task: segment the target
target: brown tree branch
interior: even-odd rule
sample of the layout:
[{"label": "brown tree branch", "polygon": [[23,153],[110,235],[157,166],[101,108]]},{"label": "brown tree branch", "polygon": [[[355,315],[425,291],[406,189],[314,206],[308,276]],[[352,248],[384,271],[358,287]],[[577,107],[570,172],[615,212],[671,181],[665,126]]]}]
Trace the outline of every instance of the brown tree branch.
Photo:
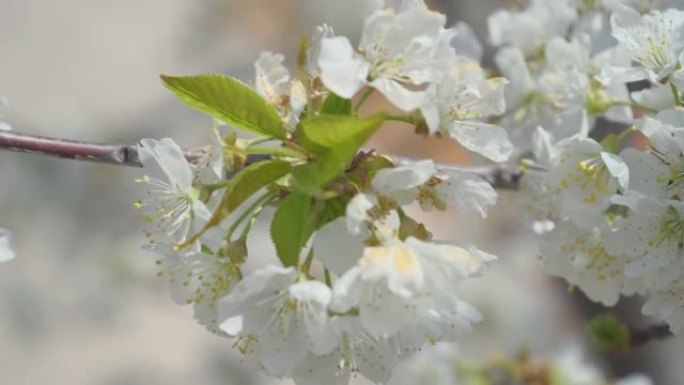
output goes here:
[{"label": "brown tree branch", "polygon": [[[0,150],[4,150],[70,159],[81,160],[116,165],[136,167],[142,167],[138,154],[138,146],[133,144],[106,144],[40,136],[21,133],[14,131],[0,131]],[[521,175],[520,169],[517,165],[505,164],[473,168],[439,164],[439,167],[471,172],[478,174],[495,188],[514,190],[518,188]],[[251,154],[247,160],[247,164],[264,160],[264,155]],[[398,163],[411,163],[417,160],[399,156],[392,156]],[[186,152],[186,158],[191,162],[197,159],[198,153]]]}]

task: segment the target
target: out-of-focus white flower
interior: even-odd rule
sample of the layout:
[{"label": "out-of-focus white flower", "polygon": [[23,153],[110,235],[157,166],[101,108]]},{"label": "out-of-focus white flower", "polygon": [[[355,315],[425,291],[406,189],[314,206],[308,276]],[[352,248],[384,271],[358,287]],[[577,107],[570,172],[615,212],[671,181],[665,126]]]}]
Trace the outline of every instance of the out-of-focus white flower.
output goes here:
[{"label": "out-of-focus white flower", "polygon": [[338,315],[331,317],[329,325],[330,332],[335,334],[342,343],[329,353],[324,355],[311,355],[294,371],[293,377],[297,385],[317,385],[323,383],[346,385],[351,377],[361,374],[367,379],[374,383],[387,383],[392,373],[395,364],[405,357],[412,350],[407,349],[395,338],[373,337],[363,330],[358,316]]},{"label": "out-of-focus white flower", "polygon": [[476,212],[485,218],[488,206],[495,204],[497,196],[496,191],[485,181],[480,177],[474,174],[462,171],[450,169],[437,169],[434,163],[430,160],[423,160],[413,164],[380,170],[375,176],[372,183],[374,187],[379,194],[392,197],[400,204],[408,204],[417,200],[425,211],[432,208],[445,209],[447,203],[456,205],[461,210]]},{"label": "out-of-focus white flower", "polygon": [[269,375],[280,376],[290,376],[295,368],[310,354],[323,355],[328,353],[339,344],[338,336],[328,330],[328,306],[331,296],[331,290],[324,284],[317,281],[297,281],[298,275],[294,268],[285,268],[269,265],[248,276],[238,283],[231,292],[219,301],[219,328],[229,335],[240,338],[239,347],[248,359],[254,359]]},{"label": "out-of-focus white flower", "polygon": [[630,257],[630,262],[625,267],[625,275],[630,278],[639,278],[649,290],[662,290],[670,283],[684,276],[684,265],[681,258],[681,245],[684,238],[684,203],[680,201],[658,199],[642,195],[635,192],[629,191],[623,195],[614,196],[612,202],[629,208],[629,213],[627,217],[617,219],[614,232],[605,232],[605,246],[607,251],[612,254],[619,254]]},{"label": "out-of-focus white flower", "polygon": [[217,317],[217,303],[218,299],[229,292],[231,288],[239,279],[239,267],[228,257],[220,257],[202,252],[198,246],[186,252],[175,251],[174,245],[160,243],[147,248],[163,256],[157,262],[161,270],[159,275],[167,279],[171,287],[172,300],[181,305],[192,304],[194,309],[194,315],[198,322],[206,327],[210,331],[219,335],[226,335],[218,328]]},{"label": "out-of-focus white flower", "polygon": [[603,236],[598,229],[584,230],[568,221],[557,223],[552,231],[543,236],[540,246],[540,254],[546,268],[551,274],[565,278],[570,284],[579,287],[592,301],[599,302],[607,306],[612,306],[617,303],[621,294],[634,294],[636,283],[631,283],[624,273],[624,267],[630,260],[618,254],[608,254],[603,245]]},{"label": "out-of-focus white flower", "polygon": [[5,262],[11,260],[15,258],[15,254],[12,245],[11,233],[4,229],[0,228],[0,262]]},{"label": "out-of-focus white flower", "polygon": [[320,77],[320,69],[318,65],[318,59],[320,55],[322,39],[331,38],[335,35],[333,29],[329,24],[323,24],[318,26],[311,39],[307,53],[307,67],[311,77]]},{"label": "out-of-focus white flower", "polygon": [[565,36],[570,26],[577,19],[577,11],[565,0],[533,0],[527,9],[515,12],[504,10],[497,10],[488,17],[488,24],[490,41],[494,46],[511,45],[518,47],[527,55],[536,55],[553,36]]},{"label": "out-of-focus white flower", "polygon": [[549,169],[549,174],[552,184],[556,186],[560,196],[561,215],[568,218],[581,227],[601,226],[604,221],[604,212],[611,205],[610,198],[619,191],[623,191],[627,188],[629,181],[629,168],[619,156],[603,151],[602,146],[592,139],[575,136],[558,142],[557,147],[559,151],[558,156],[553,160]]},{"label": "out-of-focus white flower", "polygon": [[676,68],[680,56],[684,50],[684,12],[676,9],[668,9],[664,11],[652,11],[648,14],[642,15],[635,9],[625,6],[619,6],[611,16],[612,33],[619,43],[639,65],[638,67],[614,66],[605,67],[598,78],[603,84],[622,83],[647,79],[656,83],[670,75]]},{"label": "out-of-focus white flower", "polygon": [[452,47],[456,50],[456,54],[460,57],[467,58],[481,64],[483,52],[483,48],[476,34],[468,24],[464,22],[457,22],[452,28],[454,31],[454,36],[451,41]]},{"label": "out-of-focus white flower", "polygon": [[530,139],[536,127],[541,126],[548,130],[556,141],[578,134],[586,135],[590,127],[585,106],[589,90],[590,66],[588,43],[580,39],[575,39],[569,42],[560,37],[553,37],[546,44],[546,60],[542,63],[528,64],[522,51],[516,47],[503,48],[497,53],[495,60],[503,75],[511,80],[505,91],[505,98],[508,111],[499,123],[506,128],[517,153],[523,153],[530,149]]},{"label": "out-of-focus white flower", "polygon": [[446,133],[466,148],[485,156],[495,161],[506,161],[513,151],[512,145],[508,140],[506,132],[502,127],[481,121],[489,117],[502,114],[505,110],[504,93],[504,86],[509,82],[503,78],[485,79],[483,71],[476,62],[468,61],[460,61],[453,65],[452,69],[442,78],[437,82],[431,84],[427,91],[428,97],[420,109],[426,121],[430,133],[442,132]]},{"label": "out-of-focus white flower", "polygon": [[171,139],[165,138],[160,140],[146,139],[141,140],[139,147],[139,155],[141,163],[151,176],[147,175],[136,181],[146,183],[152,186],[148,193],[152,196],[150,201],[142,200],[137,202],[135,206],[146,210],[145,217],[152,225],[156,226],[169,237],[176,241],[181,241],[185,239],[191,229],[196,229],[207,221],[212,214],[207,207],[199,198],[199,193],[193,186],[193,172],[180,147]]},{"label": "out-of-focus white flower", "polygon": [[363,87],[367,85],[378,90],[400,109],[408,111],[418,108],[424,100],[424,91],[407,88],[421,86],[438,78],[454,59],[455,53],[449,44],[454,32],[443,28],[446,20],[444,15],[431,11],[420,1],[397,10],[390,7],[377,10],[366,19],[363,33],[359,46],[360,53],[356,53],[346,37],[334,37],[322,39],[318,64],[321,71],[321,78],[325,86],[339,96],[349,99]]},{"label": "out-of-focus white flower", "polygon": [[684,149],[684,139],[681,135],[684,131],[684,115],[678,111],[664,111],[653,118],[647,117],[639,124],[640,131],[650,140],[650,149],[646,151],[641,151],[631,148],[627,148],[620,154],[627,165],[632,176],[629,189],[651,197],[667,199],[677,197],[684,193],[684,159],[681,154]]},{"label": "out-of-focus white flower", "polygon": [[551,356],[537,357],[522,355],[515,358],[508,358],[500,355],[494,360],[481,364],[474,362],[451,344],[440,343],[423,350],[410,359],[406,365],[400,368],[389,383],[391,385],[429,385],[486,384],[527,384],[530,378],[542,383],[572,385],[652,385],[651,381],[644,375],[633,375],[618,381],[610,381],[595,367],[585,362],[581,349],[575,344],[571,343],[559,353]]},{"label": "out-of-focus white flower", "polygon": [[307,103],[307,93],[303,84],[297,79],[291,81],[289,72],[283,64],[284,58],[283,54],[268,52],[262,52],[255,63],[256,79],[256,91],[263,96],[269,104],[275,107],[285,124],[290,127],[294,127],[299,120],[299,116],[303,110]]},{"label": "out-of-focus white flower", "polygon": [[672,282],[661,290],[654,292],[642,309],[644,314],[657,317],[666,320],[670,326],[671,331],[676,334],[684,329],[684,276]]}]

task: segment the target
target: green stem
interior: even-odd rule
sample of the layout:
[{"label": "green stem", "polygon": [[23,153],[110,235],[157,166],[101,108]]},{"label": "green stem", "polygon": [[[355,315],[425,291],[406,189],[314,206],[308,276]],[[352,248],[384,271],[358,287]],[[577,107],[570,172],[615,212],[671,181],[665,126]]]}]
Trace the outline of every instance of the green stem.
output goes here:
[{"label": "green stem", "polygon": [[248,147],[250,147],[263,143],[268,142],[276,140],[270,137],[262,137],[260,138],[255,138],[252,140],[248,142]]},{"label": "green stem", "polygon": [[357,103],[353,110],[354,113],[356,114],[360,108],[367,100],[374,91],[376,89],[369,87],[368,87]]},{"label": "green stem", "polygon": [[328,269],[326,268],[324,271],[324,277],[325,283],[328,287],[332,288],[332,282],[330,273]]},{"label": "green stem", "polygon": [[309,275],[309,271],[314,257],[313,247],[311,247],[304,263],[301,265],[299,270],[302,277],[305,277]]},{"label": "green stem", "polygon": [[634,128],[633,126],[626,129],[616,136],[616,141],[619,147],[622,143],[622,141],[628,138],[636,131],[637,131],[635,127]]},{"label": "green stem", "polygon": [[678,106],[682,105],[682,102],[680,94],[678,89],[671,81],[670,83],[670,87],[674,97],[675,105]]},{"label": "green stem", "polygon": [[251,215],[254,216],[255,211],[258,214],[261,210],[265,204],[276,197],[275,193],[271,192],[267,192],[259,198],[252,203],[249,207],[244,210],[241,214],[231,225],[227,231],[226,239],[231,239],[233,234],[242,222]]},{"label": "green stem", "polygon": [[385,120],[388,121],[397,121],[407,123],[412,125],[416,124],[415,120],[412,116],[398,115],[393,115],[389,114],[385,116]]}]

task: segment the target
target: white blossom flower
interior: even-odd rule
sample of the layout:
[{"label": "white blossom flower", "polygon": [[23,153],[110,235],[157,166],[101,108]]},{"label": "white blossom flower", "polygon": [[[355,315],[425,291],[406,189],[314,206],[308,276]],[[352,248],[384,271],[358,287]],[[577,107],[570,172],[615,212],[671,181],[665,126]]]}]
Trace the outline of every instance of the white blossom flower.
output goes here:
[{"label": "white blossom flower", "polygon": [[364,331],[357,316],[338,315],[331,317],[329,325],[330,332],[338,336],[341,343],[330,353],[323,355],[311,355],[293,372],[293,377],[297,385],[317,385],[323,383],[346,385],[351,377],[355,377],[359,373],[369,380],[374,383],[387,383],[395,365],[411,351],[402,346],[396,338],[373,337]]},{"label": "white blossom flower", "polygon": [[602,146],[592,139],[574,136],[557,143],[558,155],[551,163],[549,174],[552,183],[559,193],[561,216],[568,218],[581,227],[601,226],[604,222],[604,212],[611,205],[610,198],[618,192],[626,190],[629,183],[629,168],[619,156],[603,151]]},{"label": "white blossom flower", "polygon": [[219,298],[228,293],[233,285],[239,280],[240,273],[238,265],[228,256],[221,257],[201,251],[199,246],[193,247],[190,251],[180,252],[175,249],[173,245],[160,243],[147,248],[159,254],[164,258],[157,260],[157,264],[161,270],[159,275],[167,279],[171,287],[172,299],[179,305],[193,304],[195,318],[210,331],[219,335],[226,336],[218,327],[217,318],[217,302]]},{"label": "white blossom flower", "polygon": [[623,83],[647,79],[655,83],[667,77],[675,70],[680,56],[684,50],[684,12],[676,9],[668,9],[662,12],[655,10],[643,16],[635,9],[626,6],[622,6],[617,8],[611,16],[612,33],[619,43],[639,65],[638,67],[614,66],[605,67],[598,78],[603,84],[616,83]]},{"label": "white blossom flower", "polygon": [[642,310],[644,314],[651,316],[656,316],[661,319],[665,319],[670,326],[670,330],[676,334],[684,329],[684,275],[662,289],[651,294],[651,298],[645,303]]},{"label": "white blossom flower", "polygon": [[4,229],[0,228],[0,262],[4,262],[9,261],[15,258],[15,254],[12,245],[12,240],[11,233]]},{"label": "white blossom flower", "polygon": [[199,193],[193,186],[193,172],[180,147],[170,139],[166,138],[161,140],[145,139],[141,140],[139,148],[139,158],[144,167],[153,177],[147,175],[135,181],[147,183],[153,187],[148,192],[151,196],[151,201],[144,200],[136,202],[136,207],[146,209],[145,217],[151,224],[155,225],[175,241],[183,241],[188,235],[190,230],[197,228],[209,219],[211,213],[204,203],[200,200]]},{"label": "white blossom flower", "polygon": [[625,265],[625,275],[630,278],[639,278],[645,287],[651,290],[661,290],[670,283],[684,276],[684,262],[682,258],[682,246],[684,238],[684,203],[680,201],[668,200],[662,200],[642,195],[635,192],[629,191],[623,195],[615,196],[612,202],[629,208],[628,216],[624,218],[618,218],[614,226],[614,231],[605,233],[605,246],[607,251],[612,254],[621,254],[630,258],[630,263]]},{"label": "white blossom flower", "polygon": [[505,111],[504,86],[509,82],[503,78],[485,79],[483,71],[476,62],[468,61],[460,61],[453,65],[450,71],[437,82],[432,83],[427,90],[427,98],[421,107],[421,111],[426,121],[430,133],[443,132],[459,142],[464,147],[487,157],[495,161],[503,161],[508,159],[513,149],[505,130],[499,126],[483,122],[484,119],[501,114]]},{"label": "white blossom flower", "polygon": [[443,28],[446,20],[444,15],[428,10],[424,4],[418,2],[414,5],[402,7],[400,11],[390,8],[379,9],[367,18],[359,46],[360,53],[356,53],[346,37],[334,37],[322,39],[318,63],[324,85],[334,93],[344,98],[350,98],[358,91],[367,85],[378,90],[400,109],[409,111],[419,107],[424,100],[424,91],[406,88],[406,86],[419,86],[437,79],[452,60],[455,55],[450,44],[453,32]]},{"label": "white blossom flower", "polygon": [[275,107],[285,124],[289,127],[294,127],[299,120],[299,116],[307,104],[307,93],[303,84],[297,79],[291,81],[289,72],[283,64],[284,58],[282,54],[267,52],[262,52],[255,63],[256,79],[256,91],[263,96],[269,104]]},{"label": "white blossom flower", "polygon": [[424,342],[427,336],[437,339],[449,339],[468,329],[471,323],[480,320],[479,312],[455,296],[457,283],[481,272],[486,262],[495,258],[471,245],[460,246],[421,241],[411,236],[404,241],[385,239],[380,246],[365,248],[363,255],[357,264],[336,281],[333,288],[332,310],[343,313],[357,307],[363,329],[375,337],[388,337],[399,335],[404,339]]},{"label": "white blossom flower", "polygon": [[568,221],[556,224],[552,231],[544,235],[540,244],[540,253],[545,266],[551,274],[565,278],[570,284],[579,287],[592,301],[599,302],[606,306],[614,306],[618,301],[621,294],[633,294],[638,287],[638,283],[631,283],[624,273],[624,267],[630,260],[618,254],[610,254],[605,250],[603,236],[600,230],[596,228],[587,230],[580,228]]},{"label": "white blossom flower", "polygon": [[335,348],[339,342],[336,335],[327,329],[328,317],[327,309],[331,296],[331,291],[326,285],[317,281],[299,280],[296,269],[268,265],[246,277],[235,286],[231,292],[219,301],[219,328],[229,335],[240,338],[238,345],[248,359],[253,359],[271,376],[290,376],[295,368],[310,354],[325,355]]},{"label": "white blossom flower", "polygon": [[586,135],[591,125],[586,112],[586,101],[590,91],[589,82],[591,67],[589,57],[588,42],[577,39],[569,42],[559,37],[554,37],[548,41],[546,48],[546,58],[544,63],[528,64],[522,51],[516,47],[508,47],[498,51],[495,58],[497,66],[505,77],[512,80],[505,90],[505,99],[508,110],[499,124],[508,128],[509,137],[518,154],[530,150],[530,139],[536,127],[541,126],[550,132],[556,141],[578,134]]},{"label": "white blossom flower", "polygon": [[381,195],[390,196],[402,205],[418,201],[424,210],[429,210],[434,207],[440,209],[445,209],[447,203],[456,205],[460,209],[466,211],[473,211],[485,218],[487,207],[495,204],[497,196],[496,191],[485,181],[477,175],[463,171],[452,169],[438,169],[431,160],[423,160],[413,164],[380,170],[375,176],[372,182],[374,188]]},{"label": "white blossom flower", "polygon": [[489,32],[490,41],[495,47],[508,44],[518,47],[527,55],[537,54],[553,36],[565,36],[570,26],[577,19],[577,11],[565,0],[533,0],[527,8],[521,11],[498,10],[491,14],[487,21]]},{"label": "white blossom flower", "polygon": [[666,199],[680,196],[684,191],[684,158],[682,154],[684,147],[684,138],[680,135],[684,130],[684,121],[678,122],[676,115],[680,115],[679,120],[682,114],[676,111],[671,111],[674,115],[665,111],[653,118],[647,117],[640,123],[639,129],[649,140],[651,148],[647,151],[641,151],[629,147],[620,154],[628,167],[632,176],[629,189],[649,196]]}]

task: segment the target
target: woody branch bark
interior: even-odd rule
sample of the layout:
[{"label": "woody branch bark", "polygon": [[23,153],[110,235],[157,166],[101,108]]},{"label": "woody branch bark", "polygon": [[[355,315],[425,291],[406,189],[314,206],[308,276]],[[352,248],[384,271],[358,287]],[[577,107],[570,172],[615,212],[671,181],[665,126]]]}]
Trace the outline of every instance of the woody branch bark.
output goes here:
[{"label": "woody branch bark", "polygon": [[[142,167],[138,154],[138,146],[134,144],[107,144],[41,136],[26,134],[14,131],[0,131],[0,150],[4,150],[70,159],[81,160],[116,165],[136,167]],[[496,189],[518,189],[521,174],[519,167],[512,164],[502,164],[489,167],[471,168],[440,164],[440,167],[463,170],[476,173],[489,182]],[[264,155],[249,155],[248,163],[257,162],[264,159]],[[399,156],[391,156],[400,163],[410,163],[416,160]],[[197,158],[198,154],[188,151],[185,157],[191,162]]]}]

